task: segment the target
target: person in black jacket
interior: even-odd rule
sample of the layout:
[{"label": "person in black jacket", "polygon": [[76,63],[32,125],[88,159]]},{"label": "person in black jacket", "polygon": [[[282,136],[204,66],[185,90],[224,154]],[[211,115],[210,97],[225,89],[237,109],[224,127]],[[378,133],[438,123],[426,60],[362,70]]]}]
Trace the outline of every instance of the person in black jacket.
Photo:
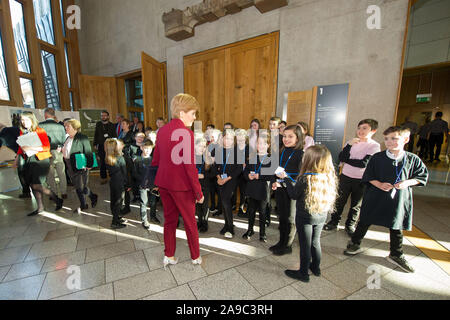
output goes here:
[{"label": "person in black jacket", "polygon": [[[151,156],[154,146],[153,142],[150,140],[146,140],[141,147],[142,155],[138,156],[133,159],[133,178],[139,189],[140,207],[141,219],[143,227],[148,230],[150,227],[147,217],[147,206],[149,198],[149,194],[148,193],[154,189],[154,180],[156,176],[157,168],[151,166],[152,160],[152,156]],[[151,216],[153,213],[156,217],[156,212],[154,212],[156,204],[154,197],[150,197]],[[157,219],[158,223],[159,225],[159,220]]]},{"label": "person in black jacket", "polygon": [[[238,164],[241,164],[245,166],[248,161],[249,157],[249,147],[248,134],[246,130],[242,129],[238,129],[234,132],[236,133],[237,155]],[[239,197],[240,195],[239,203],[238,216],[246,218],[247,216],[244,211],[244,208],[247,201],[245,194],[246,185],[247,181],[242,173],[238,178],[238,182],[236,185],[236,189],[233,196],[232,200],[233,210],[235,209],[237,200],[237,190],[239,186]]]},{"label": "person in black jacket", "polygon": [[[3,127],[0,131],[0,147],[5,146],[9,148],[16,153],[17,153],[19,149],[19,145],[16,143],[17,139],[20,135],[20,129],[17,127]],[[24,167],[25,169],[25,163],[24,159],[20,156],[17,168],[18,172],[19,180],[21,184],[22,188],[22,194],[18,197],[22,199],[27,199],[31,198],[31,194],[30,187],[25,178]]]},{"label": "person in black jacket", "polygon": [[202,189],[202,192],[205,198],[204,203],[196,203],[196,214],[198,218],[198,222],[197,224],[199,231],[203,233],[208,231],[209,205],[210,182],[211,172],[211,168],[212,160],[211,160],[207,150],[207,141],[205,137],[200,137],[195,139],[195,153],[196,165],[198,172],[199,181]]},{"label": "person in black jacket", "polygon": [[110,116],[108,111],[105,110],[101,112],[101,120],[96,125],[95,133],[94,138],[93,144],[97,151],[100,158],[100,174],[102,181],[101,183],[102,185],[107,183],[107,176],[105,160],[105,155],[104,144],[106,139],[111,138],[116,138],[116,125],[110,122],[109,119]]},{"label": "person in black jacket", "polygon": [[266,232],[265,234],[266,221],[265,212],[266,214],[267,197],[269,190],[269,183],[273,176],[274,172],[270,172],[271,162],[270,155],[268,154],[268,150],[270,143],[267,135],[260,135],[257,140],[256,146],[257,148],[257,153],[252,159],[248,160],[243,174],[246,180],[248,181],[246,185],[245,194],[248,198],[249,203],[247,211],[248,219],[249,219],[248,230],[243,236],[244,239],[250,239],[254,234],[254,228],[256,212],[259,212],[259,230],[260,241],[267,242]]},{"label": "person in black jacket", "polygon": [[[291,199],[296,200],[296,213],[295,217],[296,225],[300,247],[300,270],[286,270],[285,274],[290,277],[305,282],[309,282],[309,269],[316,277],[321,275],[320,265],[321,259],[321,253],[320,236],[328,213],[332,212],[337,195],[337,180],[330,151],[324,146],[318,145],[309,147],[305,152],[301,169],[297,180],[294,184],[289,178],[285,180],[288,194]],[[283,172],[280,177],[287,178],[286,172]]]},{"label": "person in black jacket", "polygon": [[[134,169],[133,158],[133,151],[132,147],[135,141],[133,132],[130,130],[131,124],[130,120],[124,119],[121,124],[122,132],[122,138],[119,139],[122,140],[124,146],[122,152],[127,166],[127,170],[128,174],[131,178],[132,183],[134,180],[133,173]],[[130,206],[131,200],[129,192],[125,190],[125,205],[123,210],[123,214],[127,214],[127,213],[131,212]],[[138,193],[138,189],[136,186],[134,189],[134,194]]]},{"label": "person in black jacket", "polygon": [[279,175],[272,177],[272,190],[275,190],[275,196],[277,209],[277,213],[279,217],[279,223],[280,239],[278,243],[270,248],[273,253],[280,256],[292,252],[292,243],[295,237],[295,201],[291,201],[289,197],[286,189],[282,183],[287,179],[294,181],[298,175],[299,169],[302,162],[303,152],[303,135],[301,129],[294,125],[286,128],[284,132],[283,141],[283,145],[279,162],[279,167],[276,173],[281,171],[286,173],[287,178],[281,178]]},{"label": "person in black jacket", "polygon": [[[81,124],[77,119],[72,119],[65,121],[65,129],[67,134],[69,135],[62,148],[62,152],[66,167],[72,182],[76,190],[76,192],[80,202],[80,207],[73,211],[79,214],[83,210],[89,209],[86,203],[86,196],[89,196],[92,208],[95,208],[99,197],[91,191],[88,186],[89,180],[89,172],[94,164],[94,157],[88,137],[80,133]],[[86,168],[81,169],[77,169],[76,158],[75,154],[84,154],[86,158]]]},{"label": "person in black jacket", "polygon": [[[61,151],[66,139],[65,127],[56,121],[55,110],[51,108],[47,108],[44,112],[45,121],[40,123],[39,126],[45,130],[49,138],[51,147],[50,169],[47,178],[47,183],[53,192],[64,199],[67,199],[67,185],[64,160]],[[56,185],[55,178],[58,177],[59,183],[60,184]]]},{"label": "person in black jacket", "polygon": [[243,165],[237,163],[237,153],[235,141],[235,134],[233,130],[226,129],[223,134],[223,151],[216,154],[214,171],[219,187],[219,192],[225,220],[225,226],[220,232],[220,234],[225,235],[226,238],[232,238],[234,234],[233,216],[231,199],[237,183],[239,175],[243,172]]},{"label": "person in black jacket", "polygon": [[125,190],[129,191],[131,189],[125,160],[122,154],[123,145],[122,141],[115,138],[110,138],[105,141],[105,152],[106,156],[105,161],[110,177],[110,206],[113,217],[111,228],[114,229],[120,229],[126,227],[126,220],[122,218],[122,209],[123,207]]}]

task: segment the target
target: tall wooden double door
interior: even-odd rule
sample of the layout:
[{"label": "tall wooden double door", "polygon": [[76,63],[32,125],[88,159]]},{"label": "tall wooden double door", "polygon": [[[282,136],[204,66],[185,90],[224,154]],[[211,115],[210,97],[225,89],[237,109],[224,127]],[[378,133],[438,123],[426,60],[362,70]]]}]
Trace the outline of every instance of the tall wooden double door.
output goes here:
[{"label": "tall wooden double door", "polygon": [[259,119],[263,128],[267,128],[270,118],[276,114],[278,66],[279,32],[269,34],[184,57],[184,82],[185,92],[195,96],[199,102],[201,107],[198,119],[202,121],[204,131],[207,124],[213,124],[219,129],[223,128],[224,123],[229,122],[233,123],[236,128],[248,129],[252,119]]},{"label": "tall wooden double door", "polygon": [[[85,75],[79,75],[81,105],[82,109],[102,109],[110,111],[110,120],[114,123],[117,112],[127,116],[127,104],[125,96],[125,76],[109,77],[104,77]],[[166,67],[165,63],[161,63],[142,51],[141,57],[142,67],[140,71],[142,78],[142,85],[144,118],[146,126],[155,127],[156,118],[161,117],[167,120],[168,116],[166,74]]]}]

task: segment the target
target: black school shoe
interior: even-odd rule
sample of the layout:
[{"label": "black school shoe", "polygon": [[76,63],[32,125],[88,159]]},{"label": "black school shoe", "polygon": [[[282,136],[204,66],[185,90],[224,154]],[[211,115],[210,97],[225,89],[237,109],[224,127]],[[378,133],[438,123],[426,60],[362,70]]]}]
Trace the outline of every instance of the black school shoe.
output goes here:
[{"label": "black school shoe", "polygon": [[330,222],[326,224],[323,229],[327,231],[332,231],[337,230],[337,224],[335,224],[331,222]]},{"label": "black school shoe", "polygon": [[56,206],[55,211],[57,211],[61,209],[62,209],[64,200],[62,198],[58,198],[58,196],[55,200]]},{"label": "black school shoe", "polygon": [[321,276],[321,272],[320,268],[314,269],[310,266],[310,268],[309,268],[314,276],[319,277]]},{"label": "black school shoe", "polygon": [[281,244],[279,241],[278,243],[270,247],[269,250],[273,252],[274,250],[278,250],[281,246]]},{"label": "black school shoe", "polygon": [[259,241],[260,240],[262,242],[267,243],[267,239],[266,235],[260,235]]},{"label": "black school shoe", "polygon": [[291,254],[292,252],[292,247],[290,246],[288,247],[280,247],[277,249],[275,249],[273,250],[273,254],[277,256],[281,256],[287,254]]},{"label": "black school shoe", "polygon": [[245,239],[250,240],[253,235],[254,235],[254,231],[248,231],[241,237]]},{"label": "black school shoe", "polygon": [[97,194],[93,194],[91,197],[91,204],[92,208],[95,208],[97,204],[98,200],[98,196]]},{"label": "black school shoe", "polygon": [[111,225],[111,229],[117,230],[115,229],[121,229],[126,227],[126,224],[124,224],[121,222],[113,222]]},{"label": "black school shoe", "polygon": [[302,274],[298,271],[300,270],[285,270],[285,274],[289,277],[303,282],[308,283],[310,280],[310,278],[308,274]]},{"label": "black school shoe", "polygon": [[35,216],[43,212],[45,210],[39,210],[39,209],[35,211],[26,215],[29,217]]}]

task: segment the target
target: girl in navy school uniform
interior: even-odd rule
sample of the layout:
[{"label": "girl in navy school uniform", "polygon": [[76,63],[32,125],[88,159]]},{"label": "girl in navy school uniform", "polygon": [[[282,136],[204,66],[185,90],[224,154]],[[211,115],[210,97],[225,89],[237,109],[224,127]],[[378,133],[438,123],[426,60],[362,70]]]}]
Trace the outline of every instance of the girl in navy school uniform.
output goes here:
[{"label": "girl in navy school uniform", "polygon": [[198,222],[197,224],[199,231],[203,233],[208,231],[209,205],[210,180],[211,170],[210,172],[212,162],[208,154],[207,147],[207,141],[205,137],[198,137],[195,141],[195,151],[196,167],[198,171],[198,176],[202,191],[205,198],[203,204],[197,203],[196,206],[196,214],[198,218]]},{"label": "girl in navy school uniform", "polygon": [[[285,274],[290,277],[305,282],[309,282],[309,269],[316,276],[321,276],[320,266],[321,254],[320,236],[328,214],[333,211],[335,202],[337,195],[337,179],[332,160],[331,154],[325,146],[319,145],[309,147],[305,152],[297,181],[294,183],[289,179],[285,180],[286,188],[290,198],[296,200],[296,214],[295,218],[300,246],[300,270],[286,270]],[[282,172],[281,176],[286,178],[286,173]]]},{"label": "girl in navy school uniform", "polygon": [[231,239],[234,235],[233,215],[232,208],[232,195],[236,188],[237,181],[239,176],[243,170],[243,165],[237,163],[237,154],[234,131],[228,129],[223,132],[223,147],[221,152],[215,156],[215,165],[214,172],[217,178],[217,182],[219,186],[219,193],[225,221],[225,227],[219,232],[227,238]]},{"label": "girl in navy school uniform", "polygon": [[247,210],[249,222],[248,226],[248,230],[243,236],[244,239],[250,239],[254,234],[255,215],[258,210],[259,214],[259,233],[260,241],[267,242],[267,239],[265,231],[266,223],[266,213],[267,197],[269,190],[269,183],[275,172],[268,172],[271,165],[270,155],[268,153],[268,149],[270,145],[269,136],[261,134],[257,139],[256,147],[257,149],[257,154],[249,160],[247,162],[244,172],[244,178],[248,181],[246,186],[245,193],[249,200],[248,210]]},{"label": "girl in navy school uniform", "polygon": [[126,163],[122,153],[123,145],[122,141],[115,138],[106,140],[104,145],[106,154],[105,159],[106,167],[110,176],[110,207],[112,212],[113,218],[111,226],[112,229],[120,229],[126,227],[126,220],[121,217],[125,195],[125,191],[131,191],[131,184],[129,180]]},{"label": "girl in navy school uniform", "polygon": [[295,125],[287,127],[284,131],[283,140],[283,145],[280,151],[281,153],[279,163],[279,167],[275,173],[278,174],[281,172],[287,173],[283,178],[279,175],[273,177],[271,182],[272,186],[272,190],[275,190],[275,195],[277,210],[279,221],[280,240],[277,244],[269,248],[274,254],[279,256],[291,253],[293,248],[291,246],[295,236],[296,231],[294,222],[295,216],[295,200],[291,200],[283,183],[285,179],[289,179],[294,182],[297,177],[302,160],[304,139],[301,129]]}]

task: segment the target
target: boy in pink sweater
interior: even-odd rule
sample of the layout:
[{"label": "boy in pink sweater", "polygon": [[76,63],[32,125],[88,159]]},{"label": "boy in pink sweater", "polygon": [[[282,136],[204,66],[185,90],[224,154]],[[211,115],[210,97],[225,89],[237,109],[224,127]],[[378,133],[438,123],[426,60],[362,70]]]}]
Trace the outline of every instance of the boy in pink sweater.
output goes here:
[{"label": "boy in pink sweater", "polygon": [[323,228],[328,231],[336,230],[342,215],[343,210],[350,195],[351,199],[350,209],[345,225],[345,229],[349,236],[353,235],[360,211],[364,190],[364,186],[362,183],[362,178],[366,167],[372,155],[381,151],[380,144],[371,139],[378,129],[378,121],[371,119],[364,119],[358,124],[357,133],[357,137],[348,142],[342,151],[339,155],[339,159],[343,165],[342,173],[339,178],[339,197],[336,202],[336,207],[331,216],[331,220]]}]

